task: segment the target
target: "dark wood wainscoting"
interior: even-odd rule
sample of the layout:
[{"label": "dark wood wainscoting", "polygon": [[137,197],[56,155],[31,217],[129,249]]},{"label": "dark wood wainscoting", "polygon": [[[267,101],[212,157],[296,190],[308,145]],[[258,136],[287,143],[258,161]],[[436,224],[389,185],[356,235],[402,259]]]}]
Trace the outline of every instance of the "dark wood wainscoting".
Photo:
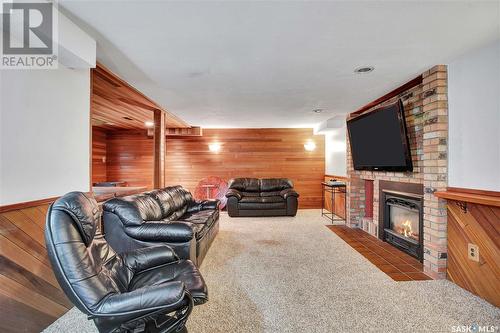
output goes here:
[{"label": "dark wood wainscoting", "polygon": [[[314,136],[312,129],[203,129],[203,136],[197,137],[183,137],[167,138],[166,173],[166,185],[181,184],[193,191],[200,179],[210,176],[217,176],[228,180],[234,177],[283,177],[292,179],[299,194],[299,208],[321,208],[321,183],[324,178],[325,161],[324,156],[324,136]],[[316,149],[311,152],[305,151],[303,144],[312,139],[316,144]],[[221,149],[219,153],[209,152],[209,144],[214,142],[221,143]]]},{"label": "dark wood wainscoting", "polygon": [[70,309],[72,305],[60,288],[52,271],[47,254],[44,238],[45,217],[49,204],[45,204],[36,206],[0,212],[0,308],[1,313],[0,332],[38,332],[42,330]]},{"label": "dark wood wainscoting", "polygon": [[[466,212],[463,205],[456,201],[448,201],[448,259],[447,278],[462,287],[482,297],[500,308],[500,207],[487,206],[473,203],[467,203]],[[479,262],[469,260],[467,254],[469,242],[479,246]]]},{"label": "dark wood wainscoting", "polygon": [[[436,197],[447,199],[448,226],[448,255],[447,278],[463,288],[485,299],[500,308],[500,192],[448,187],[447,191],[435,192]],[[479,262],[468,259],[468,243],[477,245],[479,249]]]}]

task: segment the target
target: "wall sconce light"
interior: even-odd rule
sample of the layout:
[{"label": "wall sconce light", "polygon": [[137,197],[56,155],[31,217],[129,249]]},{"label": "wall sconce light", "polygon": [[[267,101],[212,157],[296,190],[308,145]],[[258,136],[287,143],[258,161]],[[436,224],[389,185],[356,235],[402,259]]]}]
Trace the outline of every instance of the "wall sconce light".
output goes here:
[{"label": "wall sconce light", "polygon": [[314,151],[316,148],[316,144],[312,141],[308,141],[308,142],[304,144],[304,149],[307,151]]},{"label": "wall sconce light", "polygon": [[216,153],[220,152],[221,148],[221,144],[219,143],[212,143],[210,144],[209,145],[209,150],[212,152]]}]

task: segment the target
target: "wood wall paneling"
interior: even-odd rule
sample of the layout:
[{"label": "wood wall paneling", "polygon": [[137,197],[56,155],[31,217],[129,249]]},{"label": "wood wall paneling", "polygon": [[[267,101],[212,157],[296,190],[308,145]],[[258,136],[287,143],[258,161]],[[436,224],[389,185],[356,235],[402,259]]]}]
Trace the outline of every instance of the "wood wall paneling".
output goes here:
[{"label": "wood wall paneling", "polygon": [[107,181],[107,131],[104,129],[99,127],[93,126],[92,129],[92,183],[101,182]]},{"label": "wood wall paneling", "polygon": [[48,204],[8,211],[0,213],[0,307],[2,315],[0,322],[0,332],[38,332],[42,330],[71,308],[72,304],[66,297],[60,288],[53,274],[48,257],[43,234]]},{"label": "wood wall paneling", "polygon": [[[193,191],[200,180],[209,176],[217,176],[228,180],[235,177],[254,177],[258,178],[273,177],[283,177],[293,179],[296,190],[300,193],[299,208],[321,208],[321,183],[324,177],[325,162],[324,157],[324,136],[314,136],[312,129],[203,129],[203,136],[191,137],[167,138],[166,175],[166,181],[167,185],[181,184]],[[315,141],[317,148],[312,152],[306,152],[303,146],[306,141],[311,139]],[[208,144],[218,142],[222,147],[219,153],[209,152]]]},{"label": "wood wall paneling", "polygon": [[[463,288],[485,299],[500,308],[500,207],[489,206],[467,202],[467,208],[465,212],[456,201],[449,200],[447,205],[448,215],[448,255],[447,278]],[[468,243],[476,244],[479,248],[479,263],[468,259]]]},{"label": "wood wall paneling", "polygon": [[149,189],[154,188],[154,138],[148,136],[146,131],[112,131],[108,132],[107,157],[107,181],[125,181],[130,187],[145,186]]}]

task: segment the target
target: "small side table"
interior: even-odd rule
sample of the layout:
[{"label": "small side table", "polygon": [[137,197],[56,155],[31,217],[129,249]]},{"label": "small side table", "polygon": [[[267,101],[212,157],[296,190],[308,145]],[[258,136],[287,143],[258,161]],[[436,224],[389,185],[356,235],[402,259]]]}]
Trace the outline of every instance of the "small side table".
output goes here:
[{"label": "small side table", "polygon": [[[345,218],[340,218],[334,214],[335,204],[335,197],[340,193],[346,194],[346,184],[338,182],[332,183],[322,182],[322,205],[321,214],[330,220],[332,223],[336,221],[341,221],[346,222]],[[325,193],[331,193],[331,212],[325,209]],[[345,198],[344,203],[344,211],[347,216],[346,206],[346,202],[347,198]]]},{"label": "small side table", "polygon": [[205,188],[206,192],[206,199],[209,200],[207,199],[212,199],[211,196],[211,189],[216,188],[217,186],[213,184],[204,184],[200,186],[203,188]]}]

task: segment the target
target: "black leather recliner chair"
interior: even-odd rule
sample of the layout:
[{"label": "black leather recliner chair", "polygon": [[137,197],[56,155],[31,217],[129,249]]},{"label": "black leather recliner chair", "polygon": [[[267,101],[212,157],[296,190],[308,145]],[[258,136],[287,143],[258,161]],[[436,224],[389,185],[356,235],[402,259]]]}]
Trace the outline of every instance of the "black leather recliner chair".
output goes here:
[{"label": "black leather recliner chair", "polygon": [[237,178],[229,180],[229,189],[225,196],[228,198],[227,205],[228,215],[232,217],[267,216],[295,216],[297,211],[299,194],[293,188],[293,183],[291,180],[284,178],[258,179],[254,178]]},{"label": "black leather recliner chair", "polygon": [[103,218],[105,235],[108,242],[115,251],[123,252],[145,247],[164,244],[172,247],[180,258],[192,260],[196,265],[200,266],[219,229],[219,200],[195,201],[190,192],[181,186],[172,186],[136,195],[111,199],[103,204],[104,214]]},{"label": "black leather recliner chair", "polygon": [[107,243],[100,231],[101,210],[94,199],[80,192],[71,192],[57,200],[52,204],[48,212],[45,236],[48,253],[55,275],[64,292],[76,307],[93,319],[100,332],[172,332],[185,329],[185,324],[193,306],[207,301],[207,290],[203,279],[195,265],[190,260],[180,260],[169,246],[160,246],[144,248],[129,253],[117,254]]}]

